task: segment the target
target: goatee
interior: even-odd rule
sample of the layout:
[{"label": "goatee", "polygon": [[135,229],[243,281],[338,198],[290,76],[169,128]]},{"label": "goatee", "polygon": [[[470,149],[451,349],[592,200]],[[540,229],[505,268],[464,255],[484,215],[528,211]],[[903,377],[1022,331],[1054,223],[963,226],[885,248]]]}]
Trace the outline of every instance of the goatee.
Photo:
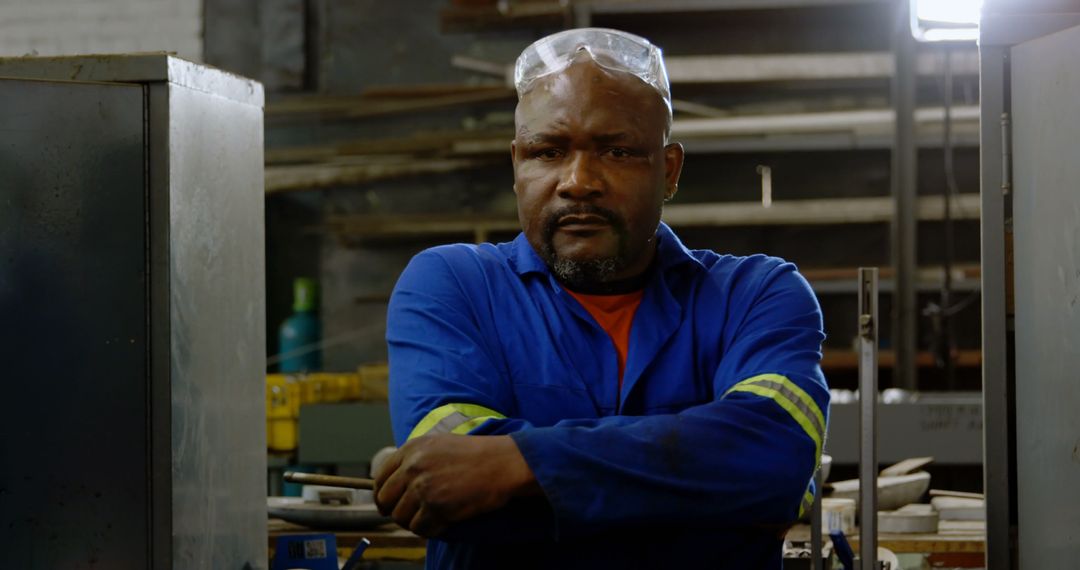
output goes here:
[{"label": "goatee", "polygon": [[[584,204],[555,210],[545,219],[539,255],[555,276],[570,289],[589,290],[607,281],[628,266],[626,224],[617,213],[611,210],[590,204]],[[578,216],[589,215],[603,217],[610,225],[617,238],[617,247],[614,255],[581,259],[559,256],[554,246],[554,235],[558,231],[560,218],[574,215]]]}]

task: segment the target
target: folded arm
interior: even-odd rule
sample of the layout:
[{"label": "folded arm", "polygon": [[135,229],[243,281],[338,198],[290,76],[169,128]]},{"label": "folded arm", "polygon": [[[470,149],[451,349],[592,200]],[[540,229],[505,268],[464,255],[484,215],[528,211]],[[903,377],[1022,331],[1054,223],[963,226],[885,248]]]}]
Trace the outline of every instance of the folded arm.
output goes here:
[{"label": "folded arm", "polygon": [[[502,529],[540,526],[559,536],[575,535],[620,525],[674,523],[782,525],[795,519],[810,493],[808,483],[819,459],[825,428],[828,395],[818,365],[822,336],[820,312],[808,286],[790,265],[779,265],[764,278],[758,294],[733,334],[713,381],[716,399],[675,414],[569,419],[549,427],[535,427],[514,416],[514,402],[495,347],[482,334],[452,271],[436,256],[405,272],[392,300],[388,336],[391,352],[392,410],[399,443],[434,434],[509,436],[512,448],[505,437],[472,438],[507,455],[492,454],[520,467],[515,451],[528,469],[527,483],[514,479],[521,471],[507,470],[512,479],[502,484],[497,472],[486,481],[504,495],[488,503],[489,511],[504,509],[514,497],[542,491],[554,516],[542,521],[514,521],[473,511],[448,522],[498,520]],[[453,525],[451,535],[468,540],[470,523]]]}]

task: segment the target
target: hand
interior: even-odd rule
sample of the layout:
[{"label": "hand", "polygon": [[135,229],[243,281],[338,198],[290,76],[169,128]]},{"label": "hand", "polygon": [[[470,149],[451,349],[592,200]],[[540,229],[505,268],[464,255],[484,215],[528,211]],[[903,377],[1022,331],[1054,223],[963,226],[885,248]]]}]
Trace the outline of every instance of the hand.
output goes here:
[{"label": "hand", "polygon": [[476,436],[440,434],[420,437],[407,443],[386,460],[376,478],[374,497],[380,513],[391,516],[400,525],[419,535],[429,537],[438,536],[450,524],[501,508],[514,496],[541,492],[534,476],[514,442],[509,436]]}]

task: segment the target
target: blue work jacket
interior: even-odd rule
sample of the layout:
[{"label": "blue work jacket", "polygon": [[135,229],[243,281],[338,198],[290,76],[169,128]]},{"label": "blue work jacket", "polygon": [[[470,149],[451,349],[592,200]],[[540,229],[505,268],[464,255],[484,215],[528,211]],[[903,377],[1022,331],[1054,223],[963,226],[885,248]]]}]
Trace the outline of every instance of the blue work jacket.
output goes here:
[{"label": "blue work jacket", "polygon": [[764,255],[740,257],[687,249],[664,223],[658,228],[657,263],[633,322],[621,391],[616,350],[609,336],[559,283],[521,234],[512,243],[438,246],[416,255],[400,277],[390,301],[387,331],[390,368],[390,407],[397,444],[430,433],[511,434],[543,491],[543,498],[520,500],[497,512],[454,526],[442,540],[429,541],[429,568],[651,568],[780,569],[782,534],[812,500],[811,478],[820,457],[827,419],[828,391],[819,365],[823,335],[821,312],[811,289],[792,264]]}]

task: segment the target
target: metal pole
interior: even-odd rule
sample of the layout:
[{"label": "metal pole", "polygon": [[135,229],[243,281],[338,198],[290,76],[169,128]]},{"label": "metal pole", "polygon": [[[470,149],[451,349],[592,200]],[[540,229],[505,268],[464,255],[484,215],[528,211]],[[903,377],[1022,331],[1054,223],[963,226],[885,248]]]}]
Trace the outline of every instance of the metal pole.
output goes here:
[{"label": "metal pole", "polygon": [[1014,393],[1008,337],[1008,293],[1006,285],[1011,269],[1007,261],[1007,205],[1010,201],[1009,137],[1005,122],[1009,108],[1008,96],[1010,85],[1009,47],[980,45],[980,79],[981,125],[980,144],[981,254],[982,348],[984,488],[986,495],[986,566],[988,570],[1011,570],[1017,567],[1016,530],[1015,523],[1016,469]]},{"label": "metal pole", "polygon": [[814,570],[823,570],[822,549],[822,509],[821,500],[823,481],[821,468],[819,467],[814,476],[815,488],[814,500],[811,511],[811,558],[812,562],[811,567]]},{"label": "metal pole", "polygon": [[917,152],[914,116],[916,97],[916,44],[910,29],[909,1],[898,1],[893,41],[895,68],[892,83],[892,99],[895,115],[895,123],[891,170],[891,190],[895,206],[892,223],[892,262],[896,287],[892,299],[893,331],[892,335],[895,352],[894,386],[910,390],[917,389],[915,370],[917,313],[915,289],[917,237],[916,201],[917,197]]},{"label": "metal pole", "polygon": [[878,377],[878,268],[859,268],[858,273],[859,380],[860,420],[859,424],[860,450],[859,472],[860,486],[860,520],[859,524],[860,570],[878,570],[876,562],[877,538],[877,495],[876,412]]}]

